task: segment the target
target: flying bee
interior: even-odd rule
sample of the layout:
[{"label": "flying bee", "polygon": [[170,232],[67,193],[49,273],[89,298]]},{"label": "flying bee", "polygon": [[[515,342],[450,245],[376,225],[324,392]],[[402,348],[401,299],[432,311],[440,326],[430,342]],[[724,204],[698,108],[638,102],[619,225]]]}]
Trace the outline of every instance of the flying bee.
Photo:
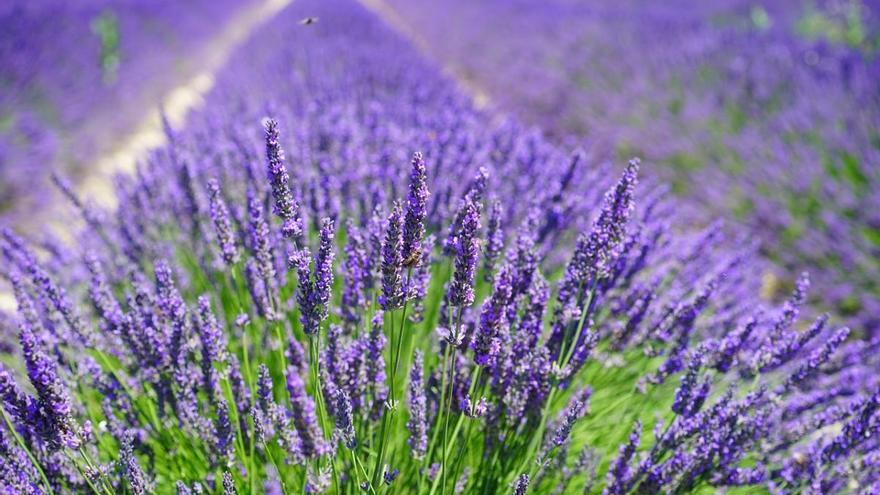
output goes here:
[{"label": "flying bee", "polygon": [[300,22],[301,25],[310,25],[315,23],[319,20],[318,19],[317,17],[304,17]]}]

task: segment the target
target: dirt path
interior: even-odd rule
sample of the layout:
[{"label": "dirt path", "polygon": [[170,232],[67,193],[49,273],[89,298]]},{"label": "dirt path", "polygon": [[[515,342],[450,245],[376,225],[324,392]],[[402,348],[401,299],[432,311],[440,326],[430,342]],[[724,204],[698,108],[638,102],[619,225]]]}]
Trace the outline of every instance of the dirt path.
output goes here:
[{"label": "dirt path", "polygon": [[447,61],[442,61],[433,55],[427,40],[420,35],[413,25],[400,16],[395,9],[382,0],[357,0],[365,7],[410,41],[425,58],[440,65],[448,77],[457,82],[462,89],[469,94],[476,108],[481,109],[488,108],[490,101],[489,94],[473,80],[465,75],[464,71]]},{"label": "dirt path", "polygon": [[[254,29],[275,15],[294,0],[263,0],[238,14],[196,56],[199,61],[198,68],[190,78],[165,93],[162,98],[162,107],[172,127],[178,128],[183,126],[189,112],[201,106],[205,95],[214,85],[216,72],[223,67],[234,48],[247,38]],[[162,128],[159,106],[147,111],[145,117],[133,131],[119,140],[119,145],[102,156],[89,168],[89,174],[81,183],[79,190],[83,197],[94,201],[103,206],[113,206],[115,202],[112,187],[112,178],[115,173],[132,171],[137,161],[145,156],[148,151],[164,144],[165,138]]]}]

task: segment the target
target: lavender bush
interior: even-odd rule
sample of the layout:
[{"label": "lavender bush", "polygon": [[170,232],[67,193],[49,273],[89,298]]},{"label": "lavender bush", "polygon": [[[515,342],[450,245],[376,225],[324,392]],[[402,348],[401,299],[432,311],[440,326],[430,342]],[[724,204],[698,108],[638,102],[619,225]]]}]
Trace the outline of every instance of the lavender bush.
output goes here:
[{"label": "lavender bush", "polygon": [[430,493],[711,493],[723,487],[732,493],[871,493],[880,487],[877,457],[878,360],[873,341],[847,340],[849,331],[807,305],[810,280],[805,273],[779,308],[758,297],[765,266],[748,240],[712,226],[697,231],[677,218],[683,204],[642,172],[639,160],[629,160],[618,173],[591,161],[581,150],[566,151],[512,120],[498,121],[482,113],[386,26],[350,0],[301,0],[263,29],[235,55],[203,110],[128,176],[116,181],[117,208],[105,212],[69,193],[80,227],[74,244],[23,238],[7,227],[0,236],[3,271],[18,301],[18,312],[4,319],[0,485],[8,493]]},{"label": "lavender bush", "polygon": [[636,0],[605,2],[453,1],[389,0],[397,12],[415,25],[431,52],[488,94],[497,106],[541,127],[562,143],[575,136],[591,140],[591,151],[598,156],[645,156],[671,182],[676,193],[692,197],[718,214],[745,223],[761,242],[761,251],[780,264],[781,283],[768,283],[768,289],[790,287],[802,266],[812,266],[817,282],[826,289],[820,303],[847,317],[860,334],[874,335],[878,330],[880,223],[877,218],[880,103],[875,81],[880,77],[880,6],[873,1],[769,2],[726,0],[707,2],[655,2]]}]

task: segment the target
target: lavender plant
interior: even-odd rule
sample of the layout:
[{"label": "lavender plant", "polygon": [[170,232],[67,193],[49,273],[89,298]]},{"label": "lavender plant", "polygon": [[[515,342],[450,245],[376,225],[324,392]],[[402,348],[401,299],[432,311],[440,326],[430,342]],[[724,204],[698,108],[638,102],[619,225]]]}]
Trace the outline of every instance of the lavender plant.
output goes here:
[{"label": "lavender plant", "polygon": [[[70,208],[81,220],[74,245],[23,237],[7,227],[0,234],[3,275],[14,289],[19,311],[3,320],[6,348],[0,373],[0,486],[9,493],[372,493],[701,493],[723,488],[735,493],[868,493],[877,487],[878,360],[871,341],[847,340],[848,331],[807,305],[807,278],[779,308],[760,298],[762,262],[749,242],[721,237],[714,226],[695,231],[677,217],[682,205],[630,160],[619,174],[589,162],[581,151],[567,152],[510,120],[498,122],[479,111],[413,49],[369,13],[349,0],[299,0],[236,53],[199,115],[115,187],[119,207],[90,216],[85,208]],[[301,24],[307,14],[321,22]]]}]

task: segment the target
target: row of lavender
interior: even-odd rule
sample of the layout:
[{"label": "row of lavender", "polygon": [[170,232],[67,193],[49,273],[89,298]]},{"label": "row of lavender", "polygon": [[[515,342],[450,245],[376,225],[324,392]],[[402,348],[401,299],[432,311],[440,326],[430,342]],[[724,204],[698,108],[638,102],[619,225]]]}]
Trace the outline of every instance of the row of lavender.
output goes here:
[{"label": "row of lavender", "polygon": [[34,207],[44,189],[40,190],[51,168],[60,167],[81,173],[115,139],[138,123],[145,111],[157,104],[158,95],[185,74],[189,56],[195,58],[205,43],[229,18],[251,2],[247,0],[195,1],[182,3],[168,0],[131,1],[86,0],[73,2],[53,0],[4,2],[0,9],[0,68],[0,215],[11,217]]},{"label": "row of lavender", "polygon": [[876,82],[880,76],[880,7],[874,2],[848,1],[765,3],[735,0],[704,2],[590,2],[550,1],[437,2],[390,0],[401,16],[420,25],[419,33],[439,56],[494,97],[499,108],[514,112],[564,141],[570,135],[589,138],[597,156],[642,154],[682,192],[696,198],[714,212],[745,221],[762,240],[762,249],[788,269],[789,280],[804,263],[814,267],[816,279],[825,287],[822,302],[853,318],[854,325],[873,334],[879,325],[880,219],[876,213],[880,204],[880,95]]},{"label": "row of lavender", "polygon": [[869,493],[880,488],[877,454],[878,360],[871,341],[845,341],[849,332],[805,307],[809,279],[803,275],[786,303],[774,309],[757,296],[765,268],[746,241],[717,230],[691,231],[676,218],[683,205],[650,180],[639,179],[639,161],[630,161],[618,179],[577,151],[568,153],[512,121],[497,122],[482,113],[387,27],[350,0],[300,0],[242,47],[221,75],[206,105],[182,132],[168,131],[169,144],[117,183],[118,209],[101,212],[63,186],[83,227],[74,246],[2,231],[3,275],[13,286],[20,310],[3,321],[7,352],[0,370],[0,486],[9,493],[488,493],[702,493],[723,486],[753,492]]}]

